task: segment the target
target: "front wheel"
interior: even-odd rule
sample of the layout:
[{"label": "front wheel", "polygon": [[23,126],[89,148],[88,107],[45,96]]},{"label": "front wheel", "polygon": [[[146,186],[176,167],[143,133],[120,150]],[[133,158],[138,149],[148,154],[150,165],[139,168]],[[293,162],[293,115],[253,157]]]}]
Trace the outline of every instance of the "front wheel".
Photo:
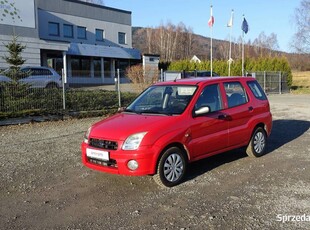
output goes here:
[{"label": "front wheel", "polygon": [[185,156],[182,150],[177,147],[172,147],[168,149],[167,149],[161,157],[158,163],[157,170],[157,174],[154,175],[154,178],[155,182],[161,186],[166,187],[172,187],[180,183],[184,177],[186,169],[187,163]]},{"label": "front wheel", "polygon": [[248,156],[254,157],[258,157],[262,156],[265,152],[266,148],[267,137],[266,133],[264,129],[260,127],[258,127],[253,134],[251,139],[247,147],[246,152]]}]

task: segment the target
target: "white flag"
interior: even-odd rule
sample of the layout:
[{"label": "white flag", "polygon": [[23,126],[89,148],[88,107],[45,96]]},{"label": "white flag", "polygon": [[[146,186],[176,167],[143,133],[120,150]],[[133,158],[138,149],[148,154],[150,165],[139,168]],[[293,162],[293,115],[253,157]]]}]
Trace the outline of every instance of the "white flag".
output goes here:
[{"label": "white flag", "polygon": [[228,23],[227,22],[227,27],[232,27],[233,25],[233,16],[234,12],[232,9],[231,16],[231,17]]}]

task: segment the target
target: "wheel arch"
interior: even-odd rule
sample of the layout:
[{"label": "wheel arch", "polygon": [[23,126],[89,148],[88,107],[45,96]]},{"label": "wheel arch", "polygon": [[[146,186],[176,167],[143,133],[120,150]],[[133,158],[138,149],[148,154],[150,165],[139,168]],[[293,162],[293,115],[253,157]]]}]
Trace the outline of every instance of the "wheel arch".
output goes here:
[{"label": "wheel arch", "polygon": [[160,151],[160,152],[156,159],[156,164],[154,164],[154,170],[153,170],[156,175],[157,171],[157,170],[159,162],[161,158],[165,152],[167,150],[172,147],[178,147],[182,152],[185,158],[187,164],[189,161],[190,157],[189,153],[187,149],[182,143],[178,142],[173,142],[168,144]]}]

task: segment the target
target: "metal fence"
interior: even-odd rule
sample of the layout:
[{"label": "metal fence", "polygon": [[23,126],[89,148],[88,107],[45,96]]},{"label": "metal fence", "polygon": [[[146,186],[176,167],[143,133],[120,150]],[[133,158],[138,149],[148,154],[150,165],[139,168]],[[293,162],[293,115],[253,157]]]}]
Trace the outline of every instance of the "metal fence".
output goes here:
[{"label": "metal fence", "polygon": [[[114,79],[114,85],[109,85],[103,84],[90,87],[89,85],[82,84],[78,87],[68,84],[58,88],[35,88],[22,84],[11,82],[0,82],[0,121],[10,117],[19,117],[39,115],[62,115],[70,113],[78,113],[82,111],[116,111],[118,107],[126,105],[140,92],[134,88],[132,84],[119,84],[123,82],[120,71],[116,71],[116,76]],[[287,74],[280,72],[268,72],[254,72],[250,74],[256,78],[266,93],[282,93],[289,92],[289,88],[287,84]],[[175,72],[169,80],[166,74],[162,70],[158,79],[159,81],[172,80],[183,77]],[[128,92],[134,93],[133,94],[123,96]]]},{"label": "metal fence", "polygon": [[283,72],[274,72],[262,71],[260,72],[253,72],[252,71],[251,76],[256,78],[256,79],[260,84],[266,93],[273,93],[277,94],[288,93],[289,91],[288,81],[288,77],[287,73]]}]

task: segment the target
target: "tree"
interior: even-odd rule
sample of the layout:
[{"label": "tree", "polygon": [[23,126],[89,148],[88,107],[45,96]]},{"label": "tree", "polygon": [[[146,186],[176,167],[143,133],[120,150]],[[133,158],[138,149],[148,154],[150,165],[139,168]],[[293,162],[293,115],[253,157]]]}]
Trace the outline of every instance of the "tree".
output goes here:
[{"label": "tree", "polygon": [[10,56],[7,56],[1,57],[8,63],[9,67],[8,71],[5,72],[5,75],[16,81],[20,79],[22,76],[22,72],[20,71],[20,67],[24,64],[26,60],[22,58],[21,54],[26,47],[17,41],[17,36],[13,36],[13,40],[4,46],[7,48],[9,55]]},{"label": "tree", "polygon": [[126,68],[126,75],[131,81],[136,88],[142,92],[145,89],[152,84],[158,81],[159,71],[156,69],[149,67],[144,67],[140,64]]},{"label": "tree", "polygon": [[299,8],[295,9],[295,22],[297,30],[297,31],[293,37],[292,48],[299,53],[310,53],[310,0],[302,0],[300,4]]}]

